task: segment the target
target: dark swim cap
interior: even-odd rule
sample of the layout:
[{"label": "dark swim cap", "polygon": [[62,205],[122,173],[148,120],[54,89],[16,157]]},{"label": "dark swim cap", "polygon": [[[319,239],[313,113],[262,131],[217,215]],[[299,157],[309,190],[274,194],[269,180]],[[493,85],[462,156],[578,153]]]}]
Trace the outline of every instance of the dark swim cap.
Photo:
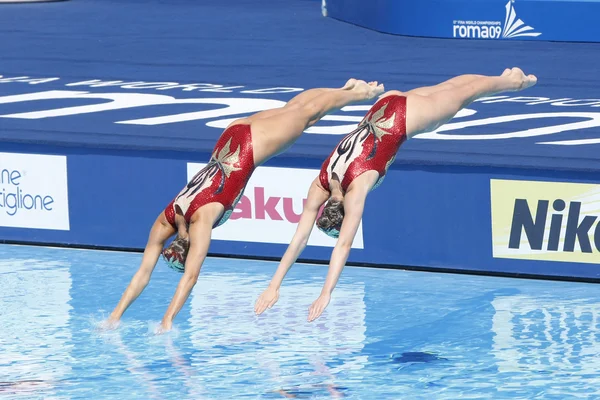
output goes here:
[{"label": "dark swim cap", "polygon": [[175,271],[183,273],[185,269],[185,263],[189,249],[189,240],[181,237],[177,236],[169,246],[162,251],[162,255],[168,266]]},{"label": "dark swim cap", "polygon": [[338,238],[341,230],[341,228],[345,213],[344,212],[343,201],[340,201],[331,199],[326,204],[321,215],[317,221],[317,227],[324,233],[333,238]]}]

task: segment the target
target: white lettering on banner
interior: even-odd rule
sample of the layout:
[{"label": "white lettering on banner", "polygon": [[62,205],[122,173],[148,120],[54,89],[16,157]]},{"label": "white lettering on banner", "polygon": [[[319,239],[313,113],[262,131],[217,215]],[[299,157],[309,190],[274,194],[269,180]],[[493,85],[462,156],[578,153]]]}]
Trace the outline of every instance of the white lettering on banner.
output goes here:
[{"label": "white lettering on banner", "polygon": [[222,87],[211,89],[203,89],[198,91],[205,92],[210,92],[225,93],[229,93],[233,91],[233,90],[230,89],[235,89],[242,88],[245,86],[231,86],[227,87]]},{"label": "white lettering on banner", "polygon": [[105,81],[97,79],[92,80],[83,81],[79,82],[69,83],[65,85],[69,87],[74,86],[78,86],[101,87],[109,87],[114,86],[121,87],[127,84],[145,83],[141,81],[131,82],[125,82],[120,80],[114,81]]},{"label": "white lettering on banner", "polygon": [[185,84],[180,84],[176,82],[147,82],[143,81],[125,82],[120,80],[114,81],[104,81],[96,79],[91,80],[66,84],[66,86],[78,86],[101,87],[106,87],[115,86],[124,89],[144,89],[167,90],[178,88],[182,88],[183,91],[194,91],[192,90],[231,93],[231,89],[242,88],[245,86],[238,86],[224,87],[221,85],[203,83]]},{"label": "white lettering on banner", "polygon": [[14,103],[31,101],[46,100],[55,100],[72,98],[76,98],[75,96],[87,93],[88,92],[61,91],[59,90],[52,91],[39,92],[23,94],[16,95],[0,96],[0,104]]},{"label": "white lettering on banner", "polygon": [[35,119],[74,115],[145,106],[184,104],[216,104],[229,106],[211,110],[186,113],[134,120],[116,122],[121,124],[155,125],[218,117],[228,115],[256,112],[283,106],[286,102],[264,99],[216,98],[197,98],[177,99],[166,95],[131,93],[112,93],[90,94],[89,92],[63,91],[52,91],[0,97],[0,104],[30,101],[62,99],[101,99],[112,100],[105,103],[81,106],[75,106],[39,111],[1,115],[2,118]]},{"label": "white lettering on banner", "polygon": [[486,104],[499,103],[503,103],[507,102],[512,103],[522,103],[529,106],[530,105],[549,104],[553,106],[564,107],[580,107],[585,106],[596,107],[600,107],[600,99],[578,99],[566,98],[552,99],[545,97],[534,97],[518,96],[514,97],[504,96],[494,96],[492,97],[488,97],[475,100],[475,102],[480,102]]},{"label": "white lettering on banner", "polygon": [[13,77],[7,78],[9,77],[4,77],[0,76],[0,83],[5,83],[18,82],[24,80],[22,79],[27,79],[30,77],[26,76]]},{"label": "white lettering on banner", "polygon": [[155,89],[173,87],[179,85],[175,82],[139,82],[137,83],[132,83],[121,86],[122,88],[127,89]]},{"label": "white lettering on banner", "polygon": [[595,138],[597,139],[588,139],[570,140],[551,142],[538,142],[537,144],[551,145],[555,145],[574,146],[581,145],[600,144],[600,138]]},{"label": "white lettering on banner", "polygon": [[27,83],[31,85],[35,85],[45,83],[51,82],[61,79],[57,77],[49,78],[31,78],[26,76],[9,78],[2,78],[2,75],[0,75],[0,83],[7,83],[16,82]]},{"label": "white lettering on banner", "polygon": [[504,27],[501,21],[495,21],[453,20],[453,37],[485,39],[506,39],[520,37],[536,37],[542,34],[538,32],[535,32],[533,27],[525,25],[521,19],[517,18],[513,4],[514,0],[509,0],[505,6],[506,11]]},{"label": "white lettering on banner", "polygon": [[488,97],[479,99],[474,101],[481,102],[487,104],[505,102],[521,103],[525,103],[529,105],[534,104],[544,103],[550,99],[546,97],[538,97],[518,96],[514,97],[502,96],[495,96],[493,97]]},{"label": "white lettering on banner", "polygon": [[[122,89],[142,89],[165,90],[180,89],[187,92],[192,91],[209,92],[226,93],[230,93],[237,89],[246,88],[242,85],[232,86],[226,86],[218,84],[204,83],[191,83],[163,82],[132,81],[91,79],[86,81],[72,82],[64,85],[68,87],[77,86],[85,86],[94,88],[99,87],[118,87]],[[51,82],[61,79],[57,77],[45,78],[31,78],[27,76],[7,77],[0,76],[0,83],[27,83],[33,85]],[[240,93],[249,94],[278,94],[300,92],[304,90],[303,88],[289,87],[270,87],[272,88],[250,89],[240,91]]]},{"label": "white lettering on banner", "polygon": [[250,94],[271,94],[288,93],[299,92],[304,90],[304,89],[288,87],[275,87],[273,88],[260,89],[252,90],[247,90],[241,91],[241,93]]},{"label": "white lettering on banner", "polygon": [[[236,89],[243,88],[246,86],[231,86],[227,87],[218,84],[202,83],[196,83],[182,84],[174,82],[147,82],[143,81],[127,82],[119,80],[115,81],[105,81],[96,79],[83,81],[66,84],[66,86],[78,86],[101,87],[114,86],[126,89],[149,89],[162,90],[181,89],[184,91],[195,91],[216,92],[229,93]],[[268,94],[285,93],[300,92],[305,90],[301,88],[285,87],[275,87],[273,88],[267,88],[241,91],[241,93],[254,94]]]},{"label": "white lettering on banner", "polygon": [[[56,90],[51,91],[0,97],[0,104],[15,103],[30,101],[70,99],[103,99],[112,101],[99,104],[66,107],[40,111],[0,115],[1,118],[36,119],[67,116],[146,106],[185,104],[211,104],[228,106],[216,109],[132,120],[119,121],[115,123],[123,124],[146,125],[157,125],[175,123],[195,120],[216,118],[224,116],[253,113],[269,109],[282,107],[286,103],[278,100],[262,99],[232,98],[195,98],[177,99],[166,95],[131,93],[109,93],[93,94],[81,91],[66,91]],[[355,124],[329,127],[313,127],[306,131],[310,133],[343,134],[350,132],[362,118],[353,116],[326,116],[324,120],[334,121],[355,122]],[[208,122],[207,126],[212,127],[224,128],[239,117]],[[368,110],[371,106],[358,106]]]},{"label": "white lettering on banner", "polygon": [[0,97],[0,103],[12,103],[36,100],[73,99],[99,99],[112,100],[105,103],[81,106],[66,107],[40,111],[2,115],[0,117],[7,118],[32,119],[37,119],[90,113],[144,106],[166,104],[175,99],[169,96],[150,94],[124,93],[113,93],[91,94],[87,92],[63,91],[49,91],[47,92],[34,93],[30,95],[20,95]]},{"label": "white lettering on banner", "polygon": [[[567,131],[596,127],[600,126],[600,113],[572,112],[567,112],[563,113],[541,113],[512,115],[460,122],[446,124],[432,132],[421,134],[414,137],[421,139],[455,140],[491,140],[515,138],[529,137],[547,135]],[[507,122],[539,118],[567,118],[586,119],[588,120],[578,122],[528,129],[509,133],[489,134],[469,135],[447,134],[442,135],[438,132],[443,132],[484,125],[489,125]]]},{"label": "white lettering on banner", "polygon": [[22,81],[23,82],[25,82],[31,85],[34,85],[46,83],[55,81],[61,79],[57,77],[53,77],[55,78],[45,78],[35,79],[35,78]]},{"label": "white lettering on banner", "polygon": [[55,81],[61,79],[57,77],[49,78],[31,78],[26,76],[7,78],[2,78],[2,75],[0,75],[0,83],[10,83],[14,82],[27,83],[31,85],[35,85]]},{"label": "white lettering on banner", "polygon": [[[190,84],[177,84],[177,86],[173,86],[167,87],[157,88],[157,90],[169,90],[173,89],[180,88],[184,91],[214,91],[218,90],[224,92],[232,92],[232,90],[226,89],[221,85],[212,84],[204,83],[194,83]],[[244,86],[239,86],[242,87]]]},{"label": "white lettering on banner", "polygon": [[485,39],[490,38],[495,39],[501,37],[502,29],[500,26],[492,26],[496,24],[492,22],[491,26],[465,25],[454,25],[453,30],[453,37],[468,38],[481,38]]},{"label": "white lettering on banner", "polygon": [[70,230],[69,214],[66,157],[30,154],[0,153],[0,226],[39,229]]},{"label": "white lettering on banner", "polygon": [[346,106],[341,109],[342,111],[349,112],[357,111],[360,112],[365,112],[369,111],[372,106],[370,105],[349,105],[351,106]]},{"label": "white lettering on banner", "polygon": [[556,101],[552,103],[552,105],[559,106],[573,107],[578,106],[586,106],[599,107],[600,105],[600,99],[583,99],[579,100],[573,99],[561,99],[561,101],[556,100]]},{"label": "white lettering on banner", "polygon": [[[243,116],[265,110],[284,106],[284,101],[260,98],[187,98],[179,99],[163,94],[131,93],[93,93],[81,91],[51,90],[49,91],[4,96],[0,96],[0,104],[22,103],[55,100],[66,100],[81,101],[83,105],[78,105],[0,115],[0,118],[33,119],[50,118],[143,107],[181,105],[185,104],[214,105],[207,110],[196,111],[137,119],[114,121],[114,123],[137,125],[159,125],[207,119],[206,126],[223,129],[234,120]],[[580,130],[599,126],[600,112],[552,112],[508,115],[445,124],[436,131],[415,136],[419,139],[452,140],[491,140],[548,135],[568,131]],[[517,121],[550,118],[571,118],[579,121],[571,123],[561,123],[531,129],[493,134],[470,135],[446,134],[441,133],[465,128],[490,125]],[[482,104],[499,103],[517,103],[529,106],[541,104],[547,104],[558,107],[600,107],[600,99],[582,99],[514,96],[491,96],[477,100]],[[306,130],[310,134],[344,135],[355,129],[364,116],[350,115],[328,115],[323,118],[321,123]],[[574,139],[566,141],[544,141],[537,144],[572,145],[597,144],[600,138],[590,139]],[[116,85],[125,86],[148,85],[144,82],[101,81],[95,80],[99,82],[88,84],[101,86]],[[365,112],[370,109],[370,105],[345,106],[341,112]],[[460,111],[453,119],[457,119],[476,114],[474,109],[465,109]],[[258,89],[254,93],[266,93],[267,89]],[[271,90],[293,90],[295,89],[282,87]],[[171,84],[171,82],[158,82],[150,85]],[[6,78],[26,80],[28,77]],[[99,100],[106,100],[98,104],[90,104]],[[39,104],[39,108],[48,106]],[[213,86],[223,86],[208,84],[202,84]]]},{"label": "white lettering on banner", "polygon": [[[327,115],[320,120],[325,121],[352,122],[354,124],[330,126],[313,126],[304,131],[307,133],[314,134],[344,135],[349,133],[357,127],[359,122],[362,121],[363,117],[347,116],[343,116]],[[210,127],[224,129],[238,118],[227,118],[229,119],[224,119],[207,122],[206,126]]]},{"label": "white lettering on banner", "polygon": [[[227,222],[213,231],[212,238],[216,240],[221,240],[284,244],[289,244],[295,232],[310,185],[318,175],[319,170],[269,167],[259,167],[253,174],[245,190],[244,194]],[[314,246],[335,247],[336,240],[329,237],[315,227],[307,244]],[[352,248],[364,249],[362,221],[356,235]],[[187,168],[188,181],[206,164],[188,163]]]},{"label": "white lettering on banner", "polygon": [[165,116],[123,121],[118,121],[119,124],[150,125],[157,125],[190,121],[194,120],[214,118],[230,115],[253,113],[283,106],[285,102],[277,100],[261,99],[225,98],[210,98],[208,99],[187,99],[175,100],[168,104],[219,104],[229,106],[224,108],[195,112],[191,112]]}]

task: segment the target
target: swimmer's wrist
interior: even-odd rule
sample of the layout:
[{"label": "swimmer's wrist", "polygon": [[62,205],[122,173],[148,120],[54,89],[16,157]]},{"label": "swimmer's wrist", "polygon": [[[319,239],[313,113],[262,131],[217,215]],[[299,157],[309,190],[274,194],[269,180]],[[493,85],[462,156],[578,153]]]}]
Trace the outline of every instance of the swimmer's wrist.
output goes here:
[{"label": "swimmer's wrist", "polygon": [[118,322],[120,320],[120,316],[117,316],[114,312],[112,313],[111,313],[108,319],[109,321],[114,322]]}]

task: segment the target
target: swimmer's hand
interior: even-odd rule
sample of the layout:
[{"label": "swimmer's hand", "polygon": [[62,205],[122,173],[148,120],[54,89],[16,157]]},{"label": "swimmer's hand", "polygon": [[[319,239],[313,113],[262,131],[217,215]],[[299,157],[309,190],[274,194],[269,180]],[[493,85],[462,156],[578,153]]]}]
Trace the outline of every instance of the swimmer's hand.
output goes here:
[{"label": "swimmer's hand", "polygon": [[117,329],[120,325],[120,321],[121,320],[108,318],[108,319],[101,322],[100,323],[97,328],[100,331],[106,331],[113,330]]},{"label": "swimmer's hand", "polygon": [[160,335],[168,332],[171,331],[172,327],[172,322],[163,320],[159,326],[155,329],[155,333],[156,335]]},{"label": "swimmer's hand", "polygon": [[267,308],[271,309],[279,299],[279,289],[273,288],[270,286],[260,295],[255,304],[254,310],[257,316],[264,312]]},{"label": "swimmer's hand", "polygon": [[319,318],[328,305],[331,297],[330,294],[322,293],[317,300],[313,302],[309,309],[308,322],[311,322]]}]

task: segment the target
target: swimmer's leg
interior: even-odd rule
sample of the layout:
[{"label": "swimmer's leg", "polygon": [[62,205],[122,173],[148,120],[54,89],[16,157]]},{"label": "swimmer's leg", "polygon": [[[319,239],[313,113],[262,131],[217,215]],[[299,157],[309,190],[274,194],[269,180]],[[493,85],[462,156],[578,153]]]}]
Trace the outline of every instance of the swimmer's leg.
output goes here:
[{"label": "swimmer's leg", "polygon": [[443,82],[436,85],[416,88],[405,93],[408,94],[415,94],[423,96],[431,95],[432,94],[443,90],[454,89],[460,86],[468,84],[485,76],[482,75],[466,74],[455,77]]},{"label": "swimmer's leg", "polygon": [[350,88],[330,89],[323,90],[319,89],[312,89],[316,91],[309,94],[309,91],[296,97],[294,103],[285,109],[286,112],[276,115],[271,118],[263,119],[256,121],[256,127],[253,123],[253,130],[261,130],[275,132],[283,130],[283,133],[288,133],[298,134],[315,123],[324,116],[354,102],[370,100],[383,92],[383,85],[377,85],[376,82],[369,84],[363,81],[357,81],[358,83]]},{"label": "swimmer's leg", "polygon": [[414,94],[407,95],[407,113],[406,117],[407,135],[411,137],[419,133],[433,131],[454,117],[457,112],[479,98],[502,92],[523,90],[536,84],[537,78],[533,75],[526,75],[518,68],[513,68],[501,75],[492,77],[486,76],[479,77],[459,86],[450,89],[444,90],[425,96]]},{"label": "swimmer's leg", "polygon": [[271,117],[257,120],[252,123],[253,140],[255,140],[254,149],[255,162],[260,163],[276,154],[276,152],[295,140],[309,127],[313,125],[324,116],[349,104],[372,99],[383,92],[383,85],[369,84],[363,81],[359,81],[352,89],[339,89],[329,90],[321,93],[307,102],[303,102],[286,108],[286,112],[275,115]]},{"label": "swimmer's leg", "polygon": [[[380,97],[383,98],[392,95],[399,95],[404,96],[414,94],[422,96],[428,96],[441,91],[450,89],[454,89],[458,87],[472,82],[485,76],[482,75],[466,74],[455,77],[443,82],[436,85],[420,87],[404,92],[396,90],[392,90],[385,93]],[[505,72],[510,71],[508,68]]]},{"label": "swimmer's leg", "polygon": [[345,85],[341,88],[318,88],[310,89],[300,93],[290,100],[285,106],[303,105],[328,92],[339,90],[352,90],[360,81],[352,78],[347,81]]},{"label": "swimmer's leg", "polygon": [[356,84],[359,81],[355,79],[349,79],[342,88],[315,88],[304,91],[295,96],[282,107],[263,111],[257,113],[244,119],[243,123],[251,123],[257,120],[276,116],[288,112],[292,108],[308,104],[316,98],[328,92],[343,90],[351,90]]},{"label": "swimmer's leg", "polygon": [[140,267],[133,277],[129,285],[122,296],[118,304],[108,319],[108,323],[117,323],[128,308],[137,298],[146,287],[162,251],[167,240],[177,232],[168,222],[163,212],[161,213],[154,223],[150,233],[148,241],[144,251]]}]

